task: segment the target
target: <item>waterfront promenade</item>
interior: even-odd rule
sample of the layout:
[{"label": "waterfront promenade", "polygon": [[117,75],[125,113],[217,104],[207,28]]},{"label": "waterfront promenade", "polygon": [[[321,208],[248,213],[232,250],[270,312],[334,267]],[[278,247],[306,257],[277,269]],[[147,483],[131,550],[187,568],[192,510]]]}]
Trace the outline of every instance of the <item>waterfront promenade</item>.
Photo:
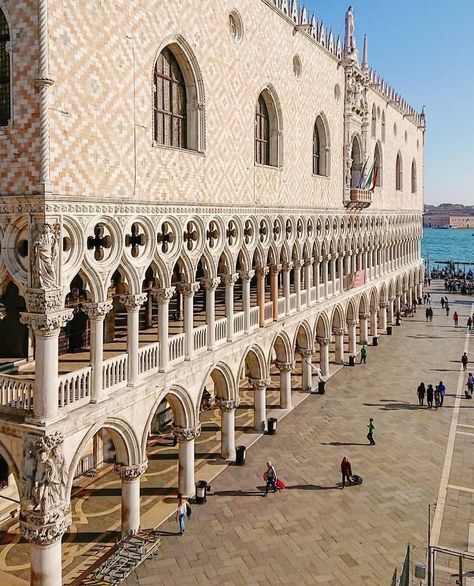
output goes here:
[{"label": "waterfront promenade", "polygon": [[[434,311],[434,322],[426,324],[422,306],[414,318],[404,320],[401,327],[394,327],[394,336],[381,336],[378,348],[369,348],[368,364],[343,368],[330,379],[325,396],[310,396],[279,424],[276,436],[265,436],[248,450],[246,467],[229,466],[212,484],[213,493],[206,505],[194,507],[185,537],[163,536],[160,557],[146,562],[127,580],[126,585],[221,584],[258,585],[262,584],[389,585],[393,569],[401,563],[408,542],[414,544],[413,559],[425,562],[428,505],[446,492],[446,505],[438,508],[433,527],[439,544],[464,550],[468,548],[470,521],[474,521],[470,506],[474,493],[474,470],[472,455],[474,440],[474,401],[454,398],[457,391],[463,394],[460,357],[468,344],[464,325],[472,303],[471,298],[450,295],[451,313],[448,318],[439,306],[440,281],[431,288]],[[436,411],[417,407],[416,387],[422,381],[434,384],[443,379],[448,391],[444,407]],[[262,476],[267,458],[272,459],[288,488],[283,493],[261,498]],[[345,454],[351,459],[353,472],[364,477],[363,485],[340,490],[339,464]],[[377,446],[369,447],[365,437],[369,417],[375,418]],[[439,584],[455,584],[447,562],[439,571]],[[178,530],[172,518],[160,528],[166,534]],[[461,327],[455,329],[452,319],[453,310],[459,311]],[[474,350],[471,334],[471,355]]]}]

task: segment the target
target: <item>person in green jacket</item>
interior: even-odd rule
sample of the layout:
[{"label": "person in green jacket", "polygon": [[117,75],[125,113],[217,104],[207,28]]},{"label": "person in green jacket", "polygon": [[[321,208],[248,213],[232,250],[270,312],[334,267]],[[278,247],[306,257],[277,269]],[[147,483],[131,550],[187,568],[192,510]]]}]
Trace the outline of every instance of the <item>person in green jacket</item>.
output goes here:
[{"label": "person in green jacket", "polygon": [[367,349],[365,345],[363,345],[361,349],[361,358],[360,363],[366,363],[367,355]]},{"label": "person in green jacket", "polygon": [[375,445],[375,442],[373,438],[373,435],[375,431],[375,426],[373,422],[373,418],[371,418],[369,419],[368,430],[367,438],[369,441],[370,445]]}]

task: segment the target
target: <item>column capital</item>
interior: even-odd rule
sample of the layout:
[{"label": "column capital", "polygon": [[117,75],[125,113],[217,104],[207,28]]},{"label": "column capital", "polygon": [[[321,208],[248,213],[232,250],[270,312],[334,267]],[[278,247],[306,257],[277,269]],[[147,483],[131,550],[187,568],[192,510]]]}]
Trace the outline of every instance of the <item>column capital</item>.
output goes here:
[{"label": "column capital", "polygon": [[347,320],[347,324],[352,327],[357,326],[357,322],[358,323],[356,319],[350,319],[352,320]]},{"label": "column capital", "polygon": [[33,313],[48,313],[46,312],[61,310],[63,306],[61,289],[53,289],[48,291],[41,289],[28,289],[25,294],[25,300],[27,311]]},{"label": "column capital", "polygon": [[178,440],[180,442],[184,441],[184,442],[193,440],[201,435],[201,425],[200,423],[194,427],[185,428],[183,427],[175,427],[173,430],[173,434]]},{"label": "column capital", "polygon": [[227,399],[222,397],[215,397],[215,404],[221,411],[228,412],[234,411],[240,404],[240,398],[231,399]]},{"label": "column capital", "polygon": [[395,297],[390,297],[389,296],[388,301],[389,304],[394,302],[395,301]]},{"label": "column capital", "polygon": [[222,280],[226,286],[234,285],[235,283],[239,278],[239,274],[237,273],[229,273],[231,274],[227,274],[222,277]]},{"label": "column capital", "polygon": [[359,313],[359,319],[367,319],[371,316],[370,315],[369,313]]},{"label": "column capital", "polygon": [[270,272],[273,274],[278,274],[282,269],[283,264],[276,264],[270,266]]},{"label": "column capital", "polygon": [[292,262],[284,262],[282,266],[284,271],[289,271],[293,269],[294,267],[294,263]]},{"label": "column capital", "polygon": [[281,372],[291,372],[295,367],[297,362],[293,361],[285,362],[275,361],[275,365],[280,371]]},{"label": "column capital", "polygon": [[206,278],[202,279],[201,283],[206,291],[215,292],[216,288],[217,288],[221,281],[221,277],[217,277],[213,278]]},{"label": "column capital", "polygon": [[255,270],[241,270],[240,272],[239,270],[240,277],[242,281],[243,282],[250,281],[255,275]]},{"label": "column capital", "polygon": [[379,304],[381,309],[387,308],[388,306],[388,302],[380,302],[380,304]]},{"label": "column capital", "polygon": [[333,334],[336,335],[344,335],[345,333],[345,329],[343,328],[333,328]]},{"label": "column capital", "polygon": [[90,320],[97,320],[105,317],[112,308],[113,304],[112,300],[106,300],[108,301],[93,303],[86,303],[81,306],[81,310],[88,316]]},{"label": "column capital", "polygon": [[267,267],[257,267],[255,270],[256,274],[259,276],[264,276],[268,275],[269,271],[270,271],[269,267],[265,266]]},{"label": "column capital", "polygon": [[114,472],[121,480],[126,481],[131,481],[135,480],[143,475],[146,471],[148,467],[148,461],[147,461],[137,465],[128,466],[126,465],[114,465]]},{"label": "column capital", "polygon": [[179,292],[185,297],[193,297],[195,293],[199,290],[200,286],[200,282],[194,282],[190,283],[178,283],[177,286]]},{"label": "column capital", "polygon": [[305,265],[305,261],[303,259],[300,259],[293,261],[294,268],[296,269],[300,269]]},{"label": "column capital", "polygon": [[169,287],[167,288],[162,288],[152,289],[152,293],[154,296],[156,301],[161,304],[169,302],[173,296],[176,290],[176,287]]},{"label": "column capital", "polygon": [[317,337],[316,339],[319,345],[321,346],[325,346],[329,345],[330,341],[330,339],[325,337]]},{"label": "column capital", "polygon": [[145,293],[135,295],[133,294],[125,294],[120,296],[120,302],[126,307],[127,311],[138,311],[142,305],[146,302],[147,298],[147,294]]},{"label": "column capital", "polygon": [[255,379],[249,378],[249,381],[252,386],[254,390],[266,390],[269,380],[267,379]]},{"label": "column capital", "polygon": [[296,347],[296,352],[302,356],[303,357],[312,357],[315,352],[314,353],[314,349],[310,348],[306,349]]},{"label": "column capital", "polygon": [[20,522],[20,530],[23,537],[32,544],[42,546],[49,546],[59,541],[72,523],[71,515],[69,513],[59,517],[53,521],[43,524],[38,524],[34,514],[27,514],[21,515]]},{"label": "column capital", "polygon": [[312,266],[314,261],[314,258],[312,257],[308,257],[310,258],[305,258],[303,262],[304,262],[304,266]]},{"label": "column capital", "polygon": [[73,309],[66,309],[61,311],[43,314],[37,313],[20,313],[20,323],[32,327],[36,335],[49,336],[57,335],[62,327],[73,318]]}]

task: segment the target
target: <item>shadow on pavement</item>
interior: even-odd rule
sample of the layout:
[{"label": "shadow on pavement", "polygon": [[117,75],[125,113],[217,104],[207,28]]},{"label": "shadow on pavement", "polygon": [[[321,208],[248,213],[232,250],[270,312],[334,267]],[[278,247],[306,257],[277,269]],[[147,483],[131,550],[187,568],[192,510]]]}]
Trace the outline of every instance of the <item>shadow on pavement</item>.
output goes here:
[{"label": "shadow on pavement", "polygon": [[383,399],[381,403],[364,403],[364,406],[378,407],[382,410],[396,410],[400,409],[411,410],[417,410],[421,407],[418,405],[406,402],[389,402],[386,400],[386,404],[383,404]]},{"label": "shadow on pavement", "polygon": [[371,444],[365,443],[343,442],[321,442],[321,445],[336,446],[367,446]]}]

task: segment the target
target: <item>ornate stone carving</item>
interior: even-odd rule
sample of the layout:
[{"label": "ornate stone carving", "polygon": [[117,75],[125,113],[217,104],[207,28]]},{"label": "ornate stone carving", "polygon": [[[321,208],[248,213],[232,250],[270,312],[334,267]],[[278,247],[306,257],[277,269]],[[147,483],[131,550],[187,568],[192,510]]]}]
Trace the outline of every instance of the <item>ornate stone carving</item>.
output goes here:
[{"label": "ornate stone carving", "polygon": [[130,294],[120,295],[120,302],[125,306],[128,311],[138,311],[142,305],[146,302],[147,298],[147,294],[145,293],[136,295]]},{"label": "ornate stone carving", "polygon": [[369,313],[359,313],[359,319],[365,319],[365,320],[369,318],[370,317]]},{"label": "ornate stone carving", "polygon": [[350,319],[352,320],[347,320],[347,322],[348,326],[353,327],[357,326],[357,322],[358,323],[356,319]]},{"label": "ornate stone carving", "polygon": [[215,403],[216,407],[220,409],[222,411],[230,412],[236,409],[240,404],[240,399],[238,398],[231,400],[220,397],[216,397],[215,399]]},{"label": "ornate stone carving", "polygon": [[71,524],[71,515],[67,514],[59,518],[52,522],[39,525],[37,523],[37,519],[33,516],[28,514],[20,519],[20,529],[24,538],[30,542],[36,545],[46,546],[51,545],[60,540]]},{"label": "ornate stone carving", "polygon": [[126,465],[115,465],[114,469],[114,473],[122,480],[127,481],[131,481],[136,479],[143,475],[146,471],[148,467],[148,461],[137,465],[128,466]]},{"label": "ornate stone carving", "polygon": [[379,304],[381,309],[384,309],[388,307],[388,302],[380,302],[380,304]]},{"label": "ornate stone carving", "polygon": [[173,296],[176,290],[176,287],[170,287],[168,288],[163,288],[155,289],[153,290],[153,294],[157,302],[161,304],[169,302]]},{"label": "ornate stone carving", "polygon": [[198,291],[200,287],[200,283],[198,282],[194,282],[192,283],[180,283],[177,285],[178,289],[183,296],[186,297],[192,297]]},{"label": "ornate stone carving", "polygon": [[37,313],[44,313],[61,309],[62,307],[62,290],[57,288],[49,291],[45,291],[41,289],[28,289],[25,296],[26,305],[28,312]]},{"label": "ornate stone carving", "polygon": [[256,275],[265,277],[264,276],[268,275],[269,271],[270,271],[269,267],[257,267],[256,270]]},{"label": "ornate stone carving", "polygon": [[308,258],[305,258],[304,261],[304,266],[312,266],[314,261],[314,258],[312,257]]},{"label": "ornate stone carving", "polygon": [[287,262],[283,263],[282,267],[284,271],[291,271],[294,267],[294,263],[292,262]]},{"label": "ornate stone carving", "polygon": [[113,302],[110,300],[106,300],[108,301],[103,302],[83,304],[81,307],[82,311],[88,315],[89,319],[94,320],[103,319],[113,307]]},{"label": "ornate stone carving", "polygon": [[315,352],[313,348],[307,349],[299,348],[297,347],[295,351],[303,357],[308,357],[306,358],[312,357],[312,356]]},{"label": "ornate stone carving", "polygon": [[321,337],[317,337],[316,339],[319,345],[321,346],[325,346],[329,345],[330,341],[330,339],[329,338]]},{"label": "ornate stone carving", "polygon": [[246,271],[242,270],[241,272],[240,270],[240,277],[242,281],[243,282],[250,281],[255,275],[255,271],[253,270]]},{"label": "ornate stone carving", "polygon": [[249,378],[249,381],[255,391],[260,390],[261,390],[265,391],[270,381],[267,379],[253,379]]},{"label": "ornate stone carving", "polygon": [[54,289],[58,287],[57,267],[57,263],[59,252],[60,228],[59,224],[52,225],[45,223],[42,230],[39,232],[33,241],[32,268],[32,283],[33,287],[40,287],[46,289]]},{"label": "ornate stone carving", "polygon": [[[282,269],[283,264],[278,264],[274,265],[271,265],[270,268],[270,272],[273,274],[278,274]],[[257,273],[258,271],[260,269],[257,269]],[[266,272],[265,274],[267,274]]]},{"label": "ornate stone carving", "polygon": [[174,436],[178,438],[178,442],[185,441],[190,441],[195,439],[201,435],[201,425],[200,423],[195,427],[191,428],[175,427],[173,431]]},{"label": "ornate stone carving", "polygon": [[202,284],[205,290],[208,291],[214,292],[220,283],[221,282],[221,278],[219,277],[215,277],[217,278],[206,278],[201,281]]},{"label": "ornate stone carving", "polygon": [[59,431],[51,435],[41,436],[34,444],[28,436],[25,442],[20,474],[21,478],[21,509],[23,517],[28,516],[28,522],[38,526],[54,522],[59,518],[63,517],[68,505],[66,498],[66,490],[68,473],[62,448],[63,436]]},{"label": "ornate stone carving", "polygon": [[296,361],[284,362],[277,361],[276,360],[275,365],[279,370],[284,372],[288,372],[292,371],[295,367],[296,365]]},{"label": "ornate stone carving", "polygon": [[239,278],[239,274],[237,273],[232,273],[230,274],[226,274],[222,279],[225,285],[228,286],[234,285]]},{"label": "ornate stone carving", "polygon": [[333,328],[333,334],[336,335],[344,335],[345,333],[345,329],[343,328]]},{"label": "ornate stone carving", "polygon": [[44,314],[26,313],[20,313],[20,322],[25,325],[31,326],[36,333],[45,336],[57,334],[64,325],[73,318],[73,309],[57,312]]}]

